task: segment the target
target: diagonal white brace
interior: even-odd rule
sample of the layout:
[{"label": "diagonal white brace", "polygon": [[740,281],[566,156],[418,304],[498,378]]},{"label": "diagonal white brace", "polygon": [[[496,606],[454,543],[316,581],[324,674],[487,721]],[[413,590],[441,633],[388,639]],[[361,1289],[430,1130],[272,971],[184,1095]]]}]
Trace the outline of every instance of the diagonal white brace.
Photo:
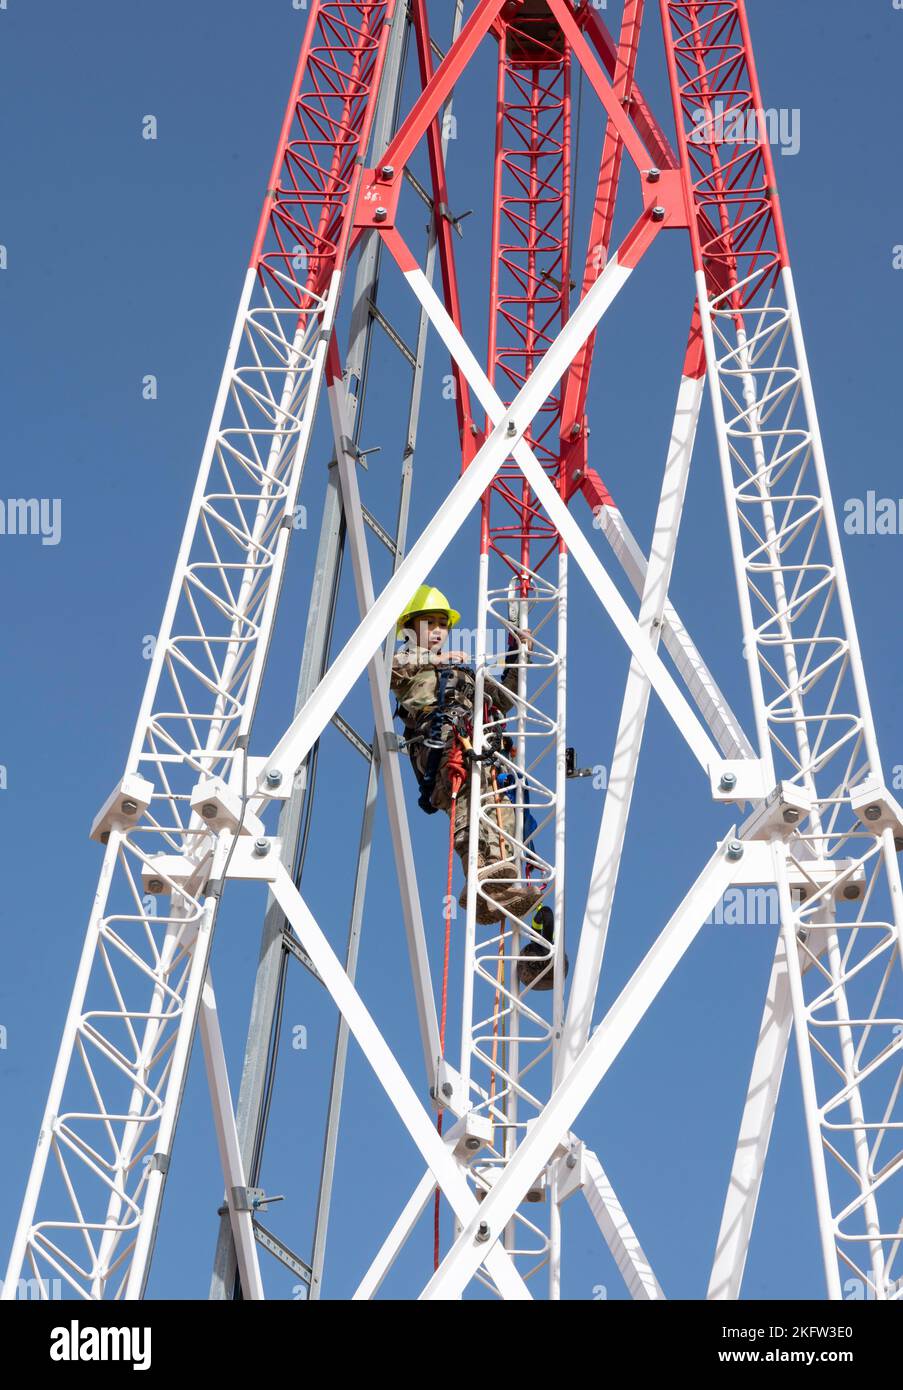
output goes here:
[{"label": "diagonal white brace", "polygon": [[575,519],[538,463],[532,458],[517,459],[534,491],[630,649],[637,663],[657,693],[704,771],[721,762],[719,751],[639,625]]},{"label": "diagonal white brace", "polygon": [[733,880],[733,866],[725,848],[733,837],[733,832],[718,848],[588,1042],[569,1074],[561,1081],[498,1180],[479,1207],[479,1215],[464,1223],[460,1236],[426,1286],[421,1298],[446,1299],[458,1297],[484,1258],[486,1245],[477,1242],[477,1226],[483,1222],[488,1228],[488,1240],[497,1242],[536,1176],[540,1172],[585,1105],[698,934],[708,916]]},{"label": "diagonal white brace", "polygon": [[632,1298],[636,1300],[661,1300],[665,1296],[639,1241],[596,1154],[590,1150],[584,1150],[583,1163],[587,1179],[584,1189],[584,1195],[608,1247],[616,1262]]},{"label": "diagonal white brace", "polygon": [[[614,750],[602,812],[565,1021],[557,1059],[556,1080],[568,1069],[572,1057],[579,1055],[589,1036],[643,739],[651,687],[637,661],[630,663]],[[684,375],[681,380],[650,553],[643,585],[639,615],[639,625],[654,648],[658,646],[704,390],[704,381]]]},{"label": "diagonal white brace", "polygon": [[[353,686],[409,598],[452,541],[505,460],[513,452],[518,457],[518,442],[578,351],[630,275],[614,258],[596,281],[493,431],[426,527],[311,696],[278,743],[258,779],[259,790],[265,791],[267,774],[277,771],[289,779]],[[421,301],[438,327],[435,315],[441,312],[460,344],[469,380],[473,371],[482,376],[479,366],[419,269],[408,274],[409,281],[424,292]]]},{"label": "diagonal white brace", "polygon": [[[620,632],[648,680],[656,690],[705,772],[721,761],[721,755],[639,625],[602,564],[525,439],[519,438],[511,451],[562,537]],[[405,276],[488,415],[497,424],[506,417],[506,409],[424,274],[417,268]],[[569,350],[576,352],[581,344],[572,347],[567,332],[580,313],[581,305],[550,348],[528,384],[528,388],[549,359],[561,360],[559,355]],[[621,289],[629,275],[613,258],[582,303],[586,304],[612,273],[611,285]],[[520,405],[526,386],[507,413],[516,419],[519,435],[527,426],[522,420]],[[560,376],[569,363],[562,362]]]},{"label": "diagonal white brace", "polygon": [[739,1300],[746,1260],[793,1023],[792,1005],[786,958],[786,943],[783,935],[779,935],[743,1114],[707,1294],[709,1300]]},{"label": "diagonal white brace", "polygon": [[[399,1064],[282,863],[270,868],[271,890],[299,938],[391,1102],[461,1224],[479,1220],[479,1207],[453,1155],[449,1152]],[[478,1247],[477,1268],[483,1262],[501,1294],[506,1298],[531,1299],[531,1295],[508,1253],[495,1242],[490,1248]],[[236,860],[248,855],[242,845],[236,848]]]},{"label": "diagonal white brace", "polygon": [[[372,1299],[378,1291],[408,1239],[423,1211],[436,1189],[436,1179],[428,1168],[421,1178],[379,1250],[353,1297],[353,1301]],[[464,1119],[459,1119],[443,1134],[443,1143],[450,1149],[454,1147],[465,1127]]]},{"label": "diagonal white brace", "polygon": [[200,1015],[200,1027],[206,1068],[213,1106],[217,1139],[226,1187],[226,1197],[244,1300],[262,1300],[265,1296],[259,1267],[257,1243],[254,1233],[252,1215],[249,1209],[237,1210],[232,1198],[233,1189],[246,1187],[246,1176],[243,1165],[215,996],[209,967],[202,991]]},{"label": "diagonal white brace", "polygon": [[434,1175],[428,1169],[421,1178],[353,1296],[353,1301],[369,1300],[375,1296],[392,1267],[433,1194],[436,1186]]}]

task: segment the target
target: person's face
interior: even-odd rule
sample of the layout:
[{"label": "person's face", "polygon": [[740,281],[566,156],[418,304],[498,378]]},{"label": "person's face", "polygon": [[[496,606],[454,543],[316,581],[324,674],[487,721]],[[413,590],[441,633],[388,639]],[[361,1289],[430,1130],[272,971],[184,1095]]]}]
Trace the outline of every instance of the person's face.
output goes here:
[{"label": "person's face", "polygon": [[439,651],[448,638],[448,623],[447,616],[442,613],[432,613],[418,616],[413,624],[417,645],[432,651]]}]

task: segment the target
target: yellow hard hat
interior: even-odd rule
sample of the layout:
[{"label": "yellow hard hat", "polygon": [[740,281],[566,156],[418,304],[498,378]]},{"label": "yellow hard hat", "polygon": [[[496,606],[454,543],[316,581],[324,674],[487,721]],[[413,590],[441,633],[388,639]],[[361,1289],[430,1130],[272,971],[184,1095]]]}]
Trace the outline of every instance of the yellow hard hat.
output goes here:
[{"label": "yellow hard hat", "polygon": [[441,591],[425,583],[418,588],[398,618],[395,631],[399,634],[413,617],[427,613],[445,613],[448,618],[448,624],[451,629],[459,622],[461,615],[449,605],[448,601]]}]

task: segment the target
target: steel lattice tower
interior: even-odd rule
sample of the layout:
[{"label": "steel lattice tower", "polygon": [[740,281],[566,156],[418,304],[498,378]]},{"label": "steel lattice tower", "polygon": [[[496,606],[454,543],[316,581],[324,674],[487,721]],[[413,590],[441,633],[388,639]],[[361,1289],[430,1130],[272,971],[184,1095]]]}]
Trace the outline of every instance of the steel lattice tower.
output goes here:
[{"label": "steel lattice tower", "polygon": [[[728,888],[771,884],[779,893],[780,928],[707,1297],[738,1298],[791,1034],[795,1042],[827,1294],[837,1299],[848,1271],[878,1300],[901,1297],[903,998],[901,968],[903,813],[883,778],[815,406],[744,0],[658,3],[673,110],[657,119],[635,80],[645,0],[625,0],[616,39],[589,0],[477,0],[444,6],[445,54],[430,34],[426,0],[313,0],[148,682],[124,772],[92,828],[104,851],[100,880],[3,1291],[11,1299],[19,1277],[60,1278],[74,1297],[139,1299],[145,1290],[193,1041],[201,1032],[226,1191],[210,1296],[263,1298],[262,1247],[320,1295],[349,1038],[354,1037],[424,1161],[408,1202],[361,1267],[357,1298],[374,1296],[437,1188],[454,1215],[454,1236],[422,1296],[456,1298],[475,1280],[502,1297],[560,1296],[562,1202],[582,1191],[633,1298],[665,1296],[642,1245],[579,1121],[582,1111]],[[477,921],[476,826],[495,814],[475,763],[471,775],[471,868],[464,925],[459,1054],[443,1048],[388,681],[396,616],[474,515],[480,516],[474,752],[487,753],[482,691],[493,662],[489,629],[505,632],[518,676],[506,745],[493,764],[515,786],[512,851],[521,880],[542,879],[555,910],[554,988],[542,998],[518,983],[518,964],[540,939],[530,920]],[[587,405],[597,328],[663,232],[687,234],[696,295],[648,558],[593,464]],[[661,701],[727,818],[720,843],[700,849],[700,869],[639,967],[599,1021],[594,1013],[651,696]],[[313,1250],[303,1259],[260,1221],[260,1179],[287,970],[311,971],[339,1010]],[[706,383],[711,400],[754,725],[745,732],[667,595]],[[568,736],[568,573],[578,570],[632,655],[589,882],[566,882]],[[488,345],[466,342],[445,160],[454,89],[479,49],[496,55],[496,119],[479,173],[492,198]],[[317,411],[328,415],[334,454],[321,523],[294,719],[272,750],[250,746]],[[407,1076],[355,986],[376,804],[386,798],[425,1074]],[[368,765],[346,952],[341,961],[302,896],[322,732],[332,721]],[[231,878],[266,888],[264,926],[241,1088],[233,1111],[210,966],[217,910]],[[461,461],[439,508],[411,544],[407,533],[428,331],[450,354]],[[406,431],[394,533],[361,500],[363,422],[376,333],[396,352]],[[588,244],[574,249],[575,89],[579,74],[603,138]],[[418,310],[416,341],[404,342],[379,299],[384,262],[402,276]],[[360,623],[338,652],[332,650],[343,556],[350,554]],[[358,681],[367,681],[376,733],[368,743],[340,711]],[[430,210],[423,265],[401,232],[401,210],[411,198]],[[626,185],[641,192],[639,215],[615,247],[615,212]],[[392,578],[376,593],[367,534],[389,553]],[[625,600],[600,551],[636,591],[636,612]],[[419,146],[427,148],[429,186],[410,168]],[[350,301],[348,343],[340,342],[339,309]],[[405,76],[414,73],[418,95],[407,110]]]}]

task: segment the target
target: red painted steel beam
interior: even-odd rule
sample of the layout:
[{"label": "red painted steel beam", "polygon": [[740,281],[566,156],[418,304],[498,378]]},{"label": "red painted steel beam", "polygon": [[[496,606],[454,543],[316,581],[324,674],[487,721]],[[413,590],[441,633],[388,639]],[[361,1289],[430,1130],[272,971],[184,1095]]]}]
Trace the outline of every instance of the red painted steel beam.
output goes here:
[{"label": "red painted steel beam", "polygon": [[414,151],[431,124],[435,120],[465,68],[501,10],[505,0],[479,0],[476,8],[425,89],[421,94],[386,151],[384,161],[399,168],[405,167]]},{"label": "red painted steel beam", "polygon": [[614,126],[622,141],[625,149],[641,173],[654,166],[656,162],[642,137],[627,115],[604,71],[594,55],[571,10],[565,0],[548,0],[550,10],[559,21],[566,39],[605,109],[610,122]]},{"label": "red painted steel beam", "polygon": [[[690,229],[695,269],[703,272],[710,297],[722,296],[733,290],[732,302],[738,310],[764,300],[789,261],[768,134],[762,128],[762,103],[743,0],[708,0],[696,4],[660,0],[666,54],[679,141],[682,169],[694,213]],[[732,131],[736,122],[745,122],[745,132],[750,138],[739,144]]]},{"label": "red painted steel beam", "polygon": [[[432,186],[433,206],[445,306],[457,328],[462,329],[461,305],[449,210],[449,200],[439,121],[434,118],[427,128],[428,151]],[[468,466],[477,451],[479,432],[473,417],[469,386],[453,358],[451,366],[455,387],[455,399],[462,453],[462,469]],[[434,71],[426,0],[410,0],[416,39],[419,68],[422,86],[425,92],[434,76]]]},{"label": "red painted steel beam", "polygon": [[[368,145],[375,109],[375,96],[382,74],[395,0],[314,0],[280,133],[277,150],[252,251],[251,265],[276,298],[284,298],[302,310],[309,308],[313,297],[322,295],[334,271],[346,263],[353,210],[360,178],[360,160]],[[298,260],[305,257],[303,289],[299,289]]]},{"label": "red painted steel beam", "polygon": [[[607,122],[588,243],[581,293],[583,298],[607,263],[623,160],[623,142],[616,126]],[[562,448],[571,452],[585,427],[584,417],[596,337],[594,333],[572,364],[565,382],[561,427]],[[620,105],[627,106],[633,86],[645,0],[626,0],[614,72],[614,93]]]},{"label": "red painted steel beam", "polygon": [[[570,294],[568,249],[570,226],[571,54],[548,7],[535,5],[520,11],[506,10],[498,25],[499,51],[496,102],[496,142],[493,169],[489,328],[487,372],[502,400],[509,403],[526,382],[568,318]],[[557,533],[538,504],[519,467],[505,463],[483,498],[482,548],[501,556],[527,589],[526,570],[536,570],[558,547]],[[560,386],[541,407],[525,436],[541,465],[561,490],[560,417],[562,399]]]},{"label": "red painted steel beam", "polygon": [[[679,159],[668,139],[655,117],[640,88],[635,84],[625,107],[634,123],[644,143],[652,155],[657,166],[662,169],[678,167]],[[605,69],[612,78],[616,77],[618,61],[618,45],[602,19],[599,11],[586,4],[576,17],[589,42],[596,51]]]}]

